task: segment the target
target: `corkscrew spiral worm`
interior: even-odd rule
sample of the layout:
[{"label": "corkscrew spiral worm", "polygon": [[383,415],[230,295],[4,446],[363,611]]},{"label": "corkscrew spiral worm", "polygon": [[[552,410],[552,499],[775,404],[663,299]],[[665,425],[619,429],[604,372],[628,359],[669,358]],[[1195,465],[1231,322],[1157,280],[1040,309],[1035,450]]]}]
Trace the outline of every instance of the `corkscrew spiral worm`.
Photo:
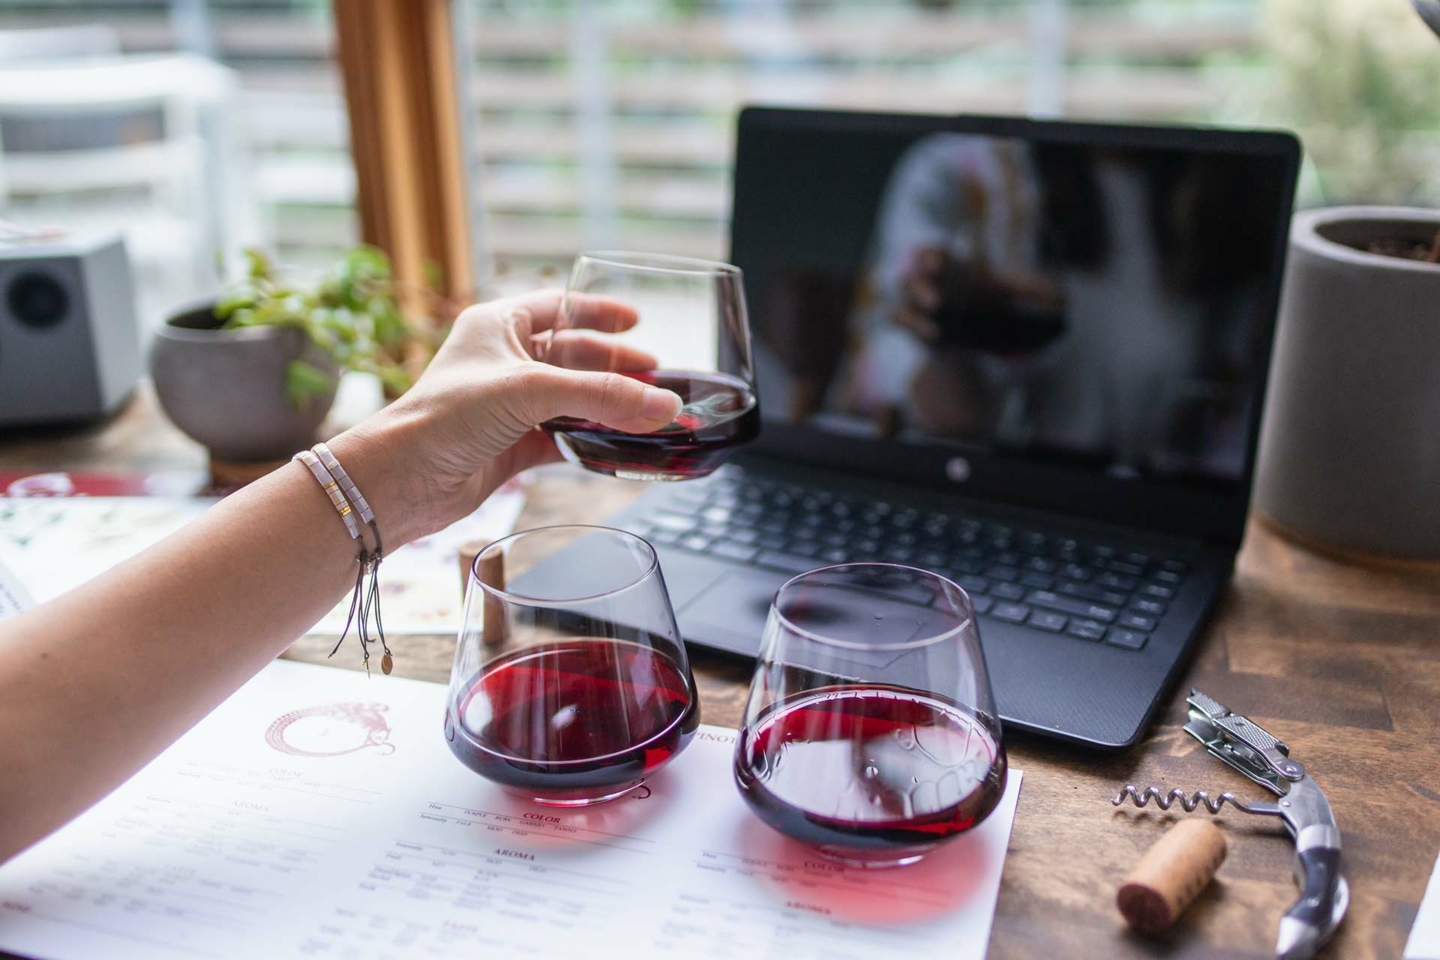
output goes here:
[{"label": "corkscrew spiral worm", "polygon": [[1246,804],[1238,799],[1233,793],[1227,791],[1216,797],[1212,798],[1207,791],[1202,790],[1189,793],[1179,788],[1172,789],[1168,794],[1164,793],[1156,786],[1149,786],[1142,793],[1136,785],[1128,784],[1111,802],[1116,806],[1121,806],[1128,796],[1135,807],[1145,808],[1152,799],[1161,810],[1169,810],[1174,803],[1178,801],[1186,813],[1192,812],[1202,804],[1210,814],[1218,814],[1227,801],[1242,811],[1246,809]]}]

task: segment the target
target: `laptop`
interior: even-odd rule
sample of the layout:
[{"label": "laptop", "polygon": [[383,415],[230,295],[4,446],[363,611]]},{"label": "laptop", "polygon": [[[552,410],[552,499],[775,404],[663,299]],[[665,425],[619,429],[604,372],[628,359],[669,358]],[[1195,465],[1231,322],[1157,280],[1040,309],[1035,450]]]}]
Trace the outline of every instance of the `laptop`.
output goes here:
[{"label": "laptop", "polygon": [[730,260],[744,270],[763,425],[760,439],[710,479],[654,486],[611,522],[655,544],[684,638],[692,644],[750,657],[757,653],[770,600],[788,577],[827,564],[872,560],[917,565],[954,579],[972,596],[999,712],[1008,726],[1104,749],[1137,742],[1181,670],[1230,575],[1244,529],[1299,159],[1299,143],[1287,133],[751,108],[738,118]]}]

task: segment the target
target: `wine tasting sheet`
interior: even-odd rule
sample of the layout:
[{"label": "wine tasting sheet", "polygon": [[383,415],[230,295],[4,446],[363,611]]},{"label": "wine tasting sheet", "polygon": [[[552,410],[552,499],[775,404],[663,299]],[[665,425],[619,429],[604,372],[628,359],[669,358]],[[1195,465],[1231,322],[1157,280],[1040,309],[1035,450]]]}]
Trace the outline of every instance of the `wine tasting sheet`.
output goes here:
[{"label": "wine tasting sheet", "polygon": [[511,798],[460,765],[443,743],[443,686],[276,661],[163,755],[81,818],[0,868],[0,950],[47,960],[88,958],[503,957],[863,958],[981,958],[985,952],[1021,779],[1012,769],[1004,800],[986,823],[914,867],[874,871],[846,869],[819,858],[763,826],[741,802],[730,777],[734,732],[705,725],[683,755],[630,797],[582,811],[556,811]]}]

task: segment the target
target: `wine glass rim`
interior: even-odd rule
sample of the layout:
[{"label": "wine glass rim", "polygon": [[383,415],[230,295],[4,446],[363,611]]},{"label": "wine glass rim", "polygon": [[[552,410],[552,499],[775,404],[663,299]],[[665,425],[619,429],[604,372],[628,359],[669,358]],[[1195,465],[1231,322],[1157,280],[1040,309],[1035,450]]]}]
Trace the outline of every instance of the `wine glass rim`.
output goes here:
[{"label": "wine glass rim", "polygon": [[[887,651],[902,651],[918,649],[944,641],[962,632],[974,624],[973,603],[965,590],[952,580],[934,572],[903,564],[872,562],[851,562],[824,566],[798,574],[788,580],[777,590],[771,605],[771,611],[786,629],[815,642],[843,649],[868,652]],[[963,600],[962,611],[963,615],[957,624],[951,628],[932,635],[901,643],[870,643],[844,640],[818,633],[797,624],[784,614],[779,603],[780,595],[797,582],[819,574],[853,568],[864,568],[898,570],[921,575],[952,587]]]},{"label": "wine glass rim", "polygon": [[579,259],[602,264],[655,273],[679,275],[737,275],[741,272],[739,267],[725,262],[667,254],[659,254],[614,250],[583,251]]},{"label": "wine glass rim", "polygon": [[[617,528],[594,524],[553,524],[514,532],[487,544],[476,554],[470,566],[470,580],[491,596],[526,606],[545,608],[557,608],[614,597],[638,586],[658,571],[658,556],[653,545],[639,535]],[[491,550],[526,536],[561,530],[587,531],[615,535],[623,539],[632,540],[643,546],[649,558],[644,570],[627,583],[611,589],[588,595],[551,599],[534,597],[489,585],[479,576],[479,564],[482,557]]]}]

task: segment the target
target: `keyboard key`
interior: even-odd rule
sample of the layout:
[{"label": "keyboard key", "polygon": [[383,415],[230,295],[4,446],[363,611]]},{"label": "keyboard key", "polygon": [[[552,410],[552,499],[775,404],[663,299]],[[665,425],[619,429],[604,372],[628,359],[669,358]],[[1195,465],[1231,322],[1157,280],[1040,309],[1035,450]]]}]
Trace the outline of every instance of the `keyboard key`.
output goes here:
[{"label": "keyboard key", "polygon": [[1132,613],[1122,613],[1116,622],[1119,627],[1142,632],[1149,632],[1155,630],[1156,622],[1155,618]]},{"label": "keyboard key", "polygon": [[668,545],[675,544],[681,535],[674,531],[661,528],[654,531],[649,534],[647,538],[652,544]]},{"label": "keyboard key", "polygon": [[1112,560],[1107,563],[1107,569],[1113,572],[1137,577],[1143,574],[1144,570],[1143,566],[1122,561]]},{"label": "keyboard key", "polygon": [[1105,626],[1094,621],[1081,619],[1082,620],[1072,620],[1065,631],[1068,635],[1091,641],[1099,641],[1103,639],[1106,631]]},{"label": "keyboard key", "polygon": [[990,612],[990,615],[998,619],[1014,623],[1023,623],[1030,613],[1029,609],[1023,605],[1012,603],[997,603]]},{"label": "keyboard key", "polygon": [[1182,576],[1178,573],[1168,570],[1163,569],[1152,574],[1153,579],[1158,582],[1170,585],[1177,585],[1182,581]]},{"label": "keyboard key", "polygon": [[701,535],[693,535],[680,538],[675,544],[684,549],[697,552],[705,552],[713,542],[712,538]]},{"label": "keyboard key", "polygon": [[1169,600],[1173,598],[1175,592],[1171,588],[1163,585],[1151,583],[1142,587],[1140,593],[1146,597],[1162,600]]},{"label": "keyboard key", "polygon": [[759,565],[787,573],[795,574],[807,572],[820,565],[812,558],[776,552],[775,551],[761,552],[755,560]]},{"label": "keyboard key", "polygon": [[1025,599],[1030,605],[1050,610],[1109,623],[1115,619],[1117,613],[1114,609],[1077,599],[1062,596],[1052,591],[1032,591]]},{"label": "keyboard key", "polygon": [[1143,567],[1148,564],[1150,560],[1149,556],[1141,552],[1130,552],[1123,559],[1128,563]]},{"label": "keyboard key", "polygon": [[1116,549],[1107,545],[1097,545],[1092,548],[1092,553],[1095,557],[1108,560],[1116,556]]},{"label": "keyboard key", "polygon": [[995,555],[992,559],[997,564],[1018,567],[1022,561],[1020,556],[1016,553],[1008,551],[1003,551]]},{"label": "keyboard key", "polygon": [[784,551],[789,548],[791,541],[786,535],[778,533],[767,533],[758,537],[756,541],[756,545],[763,549],[770,550]]},{"label": "keyboard key", "polygon": [[995,599],[1010,601],[1018,601],[1024,599],[1027,592],[1026,588],[1019,584],[1002,582],[994,586],[989,592]]},{"label": "keyboard key", "polygon": [[732,511],[722,507],[710,507],[703,511],[700,515],[702,519],[708,522],[716,524],[723,524],[728,523],[732,515]]},{"label": "keyboard key", "polygon": [[688,532],[697,525],[695,518],[668,513],[658,513],[646,519],[652,526],[658,529],[662,528],[682,532]]},{"label": "keyboard key", "polygon": [[1064,629],[1068,622],[1068,618],[1059,614],[1042,611],[1034,611],[1029,618],[1028,625],[1032,627],[1050,632],[1059,632]]},{"label": "keyboard key", "polygon": [[1111,606],[1123,606],[1128,598],[1127,594],[1101,588],[1092,584],[1080,584],[1065,582],[1055,588],[1055,592],[1065,595],[1084,599]]},{"label": "keyboard key", "polygon": [[1099,585],[1120,590],[1131,591],[1139,584],[1136,578],[1111,572],[1103,572],[1094,580]]},{"label": "keyboard key", "polygon": [[1106,637],[1106,643],[1112,645],[1131,650],[1141,650],[1148,640],[1148,634],[1125,629],[1116,628],[1110,630]]},{"label": "keyboard key", "polygon": [[800,557],[814,558],[819,554],[822,548],[818,543],[811,541],[792,544],[786,547],[786,551],[795,556]]},{"label": "keyboard key", "polygon": [[1137,599],[1130,604],[1130,609],[1135,612],[1141,614],[1148,614],[1157,617],[1162,616],[1165,612],[1166,608],[1165,604],[1156,601],[1144,599]]},{"label": "keyboard key", "polygon": [[847,551],[839,548],[832,548],[823,551],[819,554],[820,559],[828,563],[835,564],[846,562],[849,558]]},{"label": "keyboard key", "polygon": [[1060,575],[1068,579],[1084,582],[1090,580],[1092,576],[1092,572],[1087,568],[1075,563],[1067,563],[1060,569]]},{"label": "keyboard key", "polygon": [[914,552],[911,548],[898,546],[893,546],[883,549],[881,552],[882,559],[889,563],[908,564],[913,558]]},{"label": "keyboard key", "polygon": [[726,537],[731,540],[740,543],[754,543],[759,539],[759,534],[754,530],[742,527],[731,527],[726,532]]},{"label": "keyboard key", "polygon": [[985,596],[978,596],[972,595],[971,599],[974,609],[977,614],[985,614],[989,612],[993,606],[994,601]]},{"label": "keyboard key", "polygon": [[985,570],[985,575],[993,579],[1008,582],[1015,582],[1018,578],[1019,574],[1017,570],[1012,567],[1001,565],[992,566]]},{"label": "keyboard key", "polygon": [[728,541],[722,541],[714,545],[710,552],[714,555],[746,563],[754,559],[758,552],[758,548],[750,545]]},{"label": "keyboard key", "polygon": [[1176,560],[1166,560],[1161,563],[1162,570],[1183,575],[1188,569],[1187,565],[1183,562]]},{"label": "keyboard key", "polygon": [[1041,573],[1027,572],[1022,574],[1019,582],[1031,588],[1046,589],[1052,589],[1055,585],[1055,581],[1053,577]]},{"label": "keyboard key", "polygon": [[955,582],[965,590],[971,594],[982,593],[989,589],[990,583],[987,579],[980,576],[960,575],[953,578]]},{"label": "keyboard key", "polygon": [[1056,564],[1052,561],[1043,557],[1033,556],[1026,560],[1025,567],[1031,571],[1048,574],[1054,572],[1056,568]]}]

